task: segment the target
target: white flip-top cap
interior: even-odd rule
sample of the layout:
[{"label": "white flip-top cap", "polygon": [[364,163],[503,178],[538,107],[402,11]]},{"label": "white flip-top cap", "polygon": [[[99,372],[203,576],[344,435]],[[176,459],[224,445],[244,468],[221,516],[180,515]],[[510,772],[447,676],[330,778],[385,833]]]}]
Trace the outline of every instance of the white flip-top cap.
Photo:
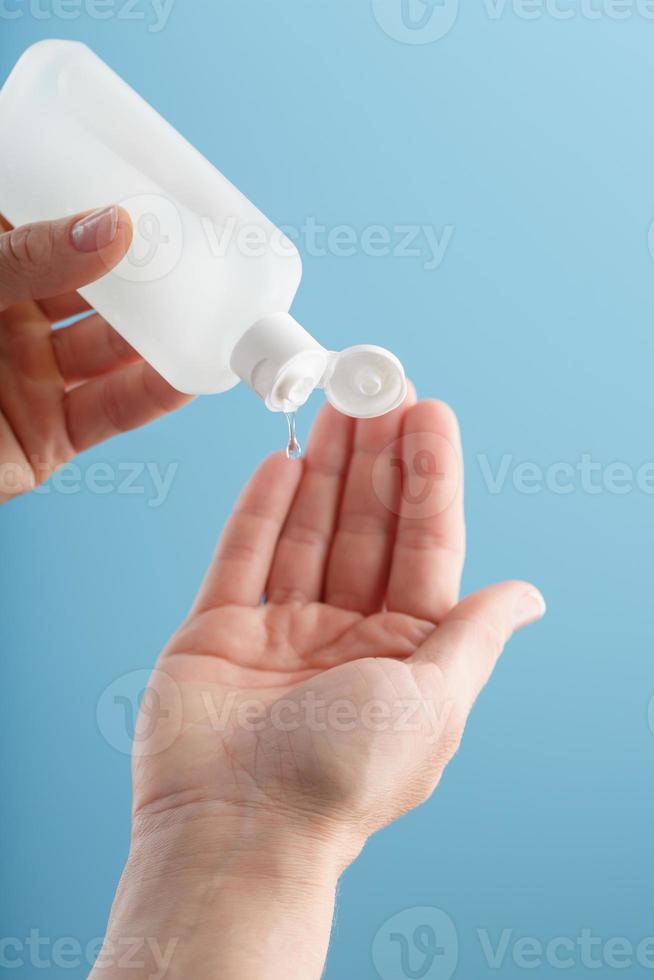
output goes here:
[{"label": "white flip-top cap", "polygon": [[383,348],[371,345],[357,345],[331,355],[329,367],[322,383],[328,400],[332,406],[342,413],[357,418],[371,418],[383,415],[397,407],[404,401],[407,393],[407,383],[403,366],[394,354]]},{"label": "white flip-top cap", "polygon": [[234,348],[231,359],[231,369],[261,397],[271,411],[295,411],[305,403],[315,388],[322,387],[329,402],[341,413],[358,418],[370,418],[382,415],[398,406],[405,398],[407,387],[404,371],[398,359],[384,348],[368,345],[352,347],[340,352],[330,352],[323,347],[288,313],[265,316],[246,332]]}]

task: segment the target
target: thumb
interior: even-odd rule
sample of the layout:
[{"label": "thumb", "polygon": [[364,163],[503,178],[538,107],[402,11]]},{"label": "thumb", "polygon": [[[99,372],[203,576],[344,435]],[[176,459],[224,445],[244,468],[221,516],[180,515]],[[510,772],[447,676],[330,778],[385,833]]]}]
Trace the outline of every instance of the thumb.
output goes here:
[{"label": "thumb", "polygon": [[32,299],[43,299],[71,292],[103,276],[121,260],[129,248],[132,236],[131,220],[125,210],[115,205],[98,210],[60,219],[23,225],[0,235],[0,311],[17,302]]},{"label": "thumb", "polygon": [[530,583],[515,581],[492,586],[466,598],[453,609],[410,659],[418,673],[424,673],[427,686],[429,682],[425,665],[436,666],[449,691],[467,715],[490,676],[507,642],[516,631],[542,618],[546,611],[546,604],[540,592]]}]

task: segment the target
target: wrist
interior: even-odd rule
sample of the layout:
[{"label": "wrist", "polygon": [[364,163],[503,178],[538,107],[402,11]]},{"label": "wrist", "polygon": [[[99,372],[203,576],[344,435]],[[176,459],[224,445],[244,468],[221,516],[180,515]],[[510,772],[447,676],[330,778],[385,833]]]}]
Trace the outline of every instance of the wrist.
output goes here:
[{"label": "wrist", "polygon": [[103,953],[94,971],[93,980],[106,980],[123,975],[117,968],[118,953],[131,943],[143,964],[141,971],[130,974],[136,978],[219,977],[223,980],[239,977],[275,979],[289,975],[288,951],[293,948],[293,975],[299,980],[320,978],[329,938],[335,893],[339,876],[358,850],[341,829],[276,813],[217,811],[215,804],[196,804],[171,811],[139,813],[135,819],[132,846],[116,897]]},{"label": "wrist", "polygon": [[148,876],[159,878],[182,876],[205,877],[220,881],[234,879],[241,881],[268,879],[302,888],[303,884],[314,884],[317,878],[335,882],[359,853],[364,843],[348,827],[320,816],[308,816],[289,811],[250,805],[233,806],[214,802],[198,802],[161,810],[145,808],[134,815],[128,865],[141,874],[148,868]]}]

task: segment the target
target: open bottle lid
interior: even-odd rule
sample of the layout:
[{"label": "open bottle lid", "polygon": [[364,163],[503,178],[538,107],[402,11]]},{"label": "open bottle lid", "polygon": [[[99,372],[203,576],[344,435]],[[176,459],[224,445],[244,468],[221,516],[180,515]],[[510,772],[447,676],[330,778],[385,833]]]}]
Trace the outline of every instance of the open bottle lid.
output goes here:
[{"label": "open bottle lid", "polygon": [[389,350],[373,345],[357,345],[331,355],[327,371],[321,383],[330,404],[342,414],[363,419],[381,416],[399,406],[405,399],[407,392],[407,382],[402,364]]},{"label": "open bottle lid", "polygon": [[339,352],[327,351],[288,313],[276,313],[262,318],[243,335],[232,351],[230,368],[259,395],[272,412],[292,412],[305,403],[314,389],[322,388],[332,406],[340,412],[352,417],[364,419],[383,415],[401,404],[407,393],[406,377],[400,361],[388,350],[374,345],[357,345]]}]

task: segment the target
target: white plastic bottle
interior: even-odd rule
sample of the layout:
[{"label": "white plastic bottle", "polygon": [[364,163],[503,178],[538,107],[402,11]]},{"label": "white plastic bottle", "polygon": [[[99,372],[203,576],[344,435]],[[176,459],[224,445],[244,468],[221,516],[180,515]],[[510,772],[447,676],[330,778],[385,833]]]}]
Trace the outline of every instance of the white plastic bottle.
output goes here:
[{"label": "white plastic bottle", "polygon": [[318,386],[338,410],[357,417],[374,417],[395,408],[405,397],[406,381],[400,361],[382,348],[361,345],[336,354],[319,345],[288,313],[301,279],[301,261],[295,246],[216,169],[84,44],[50,39],[25,50],[0,92],[0,210],[13,225],[61,216],[118,202],[129,212],[135,230],[131,250],[114,270],[79,292],[178,390],[193,394],[223,392],[243,379],[273,411],[294,411]]}]

